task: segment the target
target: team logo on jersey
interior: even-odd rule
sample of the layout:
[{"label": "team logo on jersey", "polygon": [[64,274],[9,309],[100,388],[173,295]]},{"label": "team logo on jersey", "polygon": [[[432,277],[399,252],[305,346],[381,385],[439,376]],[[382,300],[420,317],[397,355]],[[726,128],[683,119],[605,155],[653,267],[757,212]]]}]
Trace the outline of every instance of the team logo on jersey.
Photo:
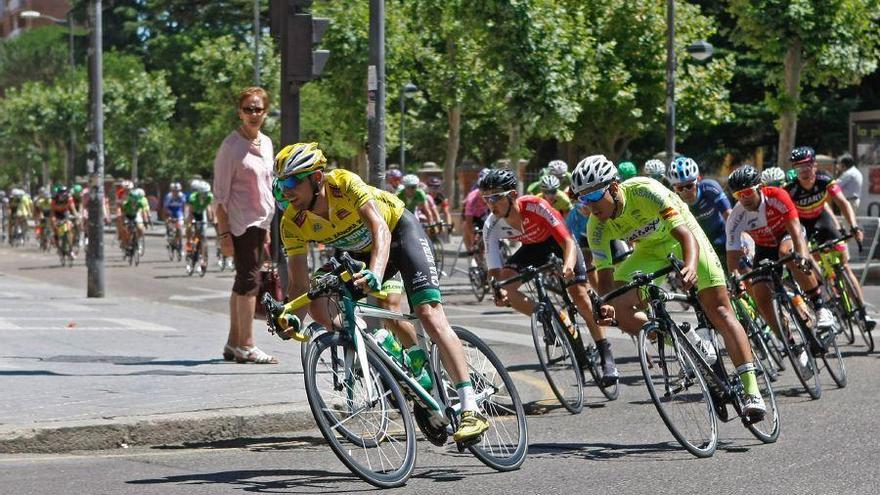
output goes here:
[{"label": "team logo on jersey", "polygon": [[306,215],[305,211],[301,211],[297,213],[297,214],[294,218],[294,222],[298,227],[302,227],[306,219]]},{"label": "team logo on jersey", "polygon": [[338,198],[342,198],[343,196],[342,192],[339,187],[334,185],[328,184],[328,186],[330,190],[333,197]]},{"label": "team logo on jersey", "polygon": [[323,225],[319,223],[316,223],[312,225],[313,232],[319,232],[323,229]]},{"label": "team logo on jersey", "polygon": [[351,211],[344,209],[339,209],[336,214],[337,218],[341,220],[345,218],[350,215]]},{"label": "team logo on jersey", "polygon": [[678,215],[678,211],[671,207],[668,207],[660,211],[660,215],[664,220],[668,220]]}]

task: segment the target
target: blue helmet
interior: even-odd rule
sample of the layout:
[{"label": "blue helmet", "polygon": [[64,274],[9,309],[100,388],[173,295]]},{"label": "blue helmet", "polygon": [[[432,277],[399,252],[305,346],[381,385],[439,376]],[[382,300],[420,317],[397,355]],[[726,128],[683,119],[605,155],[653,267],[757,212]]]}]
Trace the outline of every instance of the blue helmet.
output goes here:
[{"label": "blue helmet", "polygon": [[674,185],[684,183],[692,182],[699,178],[699,169],[697,163],[691,158],[683,156],[678,156],[671,164],[667,173],[667,177],[671,184]]}]

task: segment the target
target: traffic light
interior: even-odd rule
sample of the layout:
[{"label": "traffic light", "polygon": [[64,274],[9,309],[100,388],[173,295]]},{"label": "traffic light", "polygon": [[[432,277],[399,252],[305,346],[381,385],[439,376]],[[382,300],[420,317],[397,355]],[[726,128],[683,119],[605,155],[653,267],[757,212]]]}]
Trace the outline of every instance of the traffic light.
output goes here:
[{"label": "traffic light", "polygon": [[329,24],[329,19],[313,17],[304,10],[312,4],[311,0],[273,0],[270,6],[270,18],[272,35],[280,38],[283,72],[283,77],[287,80],[299,83],[305,83],[315,79],[320,76],[330,55],[328,50],[314,49],[320,42]]}]

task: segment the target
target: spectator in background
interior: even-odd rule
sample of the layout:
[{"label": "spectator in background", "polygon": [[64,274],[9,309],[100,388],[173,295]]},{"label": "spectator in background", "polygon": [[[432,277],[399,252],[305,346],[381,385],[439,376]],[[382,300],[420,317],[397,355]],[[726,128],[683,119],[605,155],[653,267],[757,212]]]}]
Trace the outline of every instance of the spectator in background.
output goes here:
[{"label": "spectator in background", "polygon": [[224,360],[241,363],[278,364],[277,359],[256,347],[253,336],[253,323],[256,300],[259,289],[258,279],[261,255],[268,247],[270,240],[269,231],[275,210],[275,202],[272,190],[272,179],[274,155],[271,139],[260,131],[268,111],[269,101],[267,93],[261,87],[249,87],[239,93],[237,110],[241,125],[227,136],[217,153],[214,163],[214,191],[219,242],[223,256],[234,257],[236,273],[230,301],[230,322],[229,335],[223,354]]},{"label": "spectator in background", "polygon": [[858,212],[858,208],[860,201],[860,195],[863,183],[863,174],[857,167],[856,162],[851,154],[847,153],[839,157],[838,162],[843,170],[840,174],[837,181],[842,191],[844,196],[851,204],[854,211]]}]

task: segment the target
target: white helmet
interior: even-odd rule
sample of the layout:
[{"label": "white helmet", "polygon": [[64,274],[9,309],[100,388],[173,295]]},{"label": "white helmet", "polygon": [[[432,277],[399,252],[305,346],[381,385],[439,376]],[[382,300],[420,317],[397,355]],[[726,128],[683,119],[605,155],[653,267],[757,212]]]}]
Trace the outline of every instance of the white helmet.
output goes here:
[{"label": "white helmet", "polygon": [[11,194],[12,196],[17,198],[21,198],[23,197],[25,193],[23,189],[18,188],[14,188],[13,190],[12,188]]},{"label": "white helmet", "polygon": [[618,171],[612,162],[603,155],[592,155],[585,158],[579,162],[572,173],[571,185],[572,191],[578,194],[590,192],[606,185],[618,179]]},{"label": "white helmet", "polygon": [[201,193],[205,193],[210,192],[211,188],[210,184],[206,181],[202,180],[200,180],[198,186],[197,191]]},{"label": "white helmet", "polygon": [[561,160],[552,160],[547,166],[547,170],[549,174],[553,176],[560,177],[564,176],[568,171],[568,164]]},{"label": "white helmet", "polygon": [[666,170],[666,166],[661,160],[657,159],[651,159],[646,162],[643,169],[643,173],[647,176],[659,179],[665,175]]},{"label": "white helmet", "polygon": [[542,191],[547,191],[556,190],[560,188],[561,183],[558,177],[554,175],[547,175],[540,179],[540,187]]},{"label": "white helmet", "polygon": [[781,168],[777,167],[771,167],[764,170],[761,174],[761,181],[763,185],[780,185],[785,182],[786,177],[785,173]]},{"label": "white helmet", "polygon": [[697,163],[692,159],[684,156],[680,156],[673,161],[667,173],[667,177],[671,185],[693,182],[699,178],[699,169]]},{"label": "white helmet", "polygon": [[402,183],[404,187],[415,187],[419,186],[420,180],[418,176],[414,174],[406,174],[402,179]]}]

